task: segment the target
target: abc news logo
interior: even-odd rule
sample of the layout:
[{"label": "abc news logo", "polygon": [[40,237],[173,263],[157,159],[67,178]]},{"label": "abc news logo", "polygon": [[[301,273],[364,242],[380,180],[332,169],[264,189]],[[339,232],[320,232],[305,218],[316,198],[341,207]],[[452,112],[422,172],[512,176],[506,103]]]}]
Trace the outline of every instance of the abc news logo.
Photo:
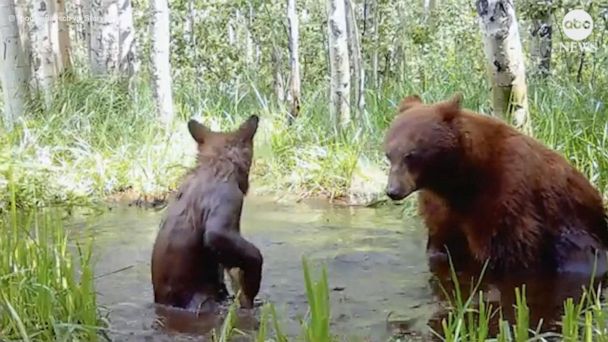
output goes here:
[{"label": "abc news logo", "polygon": [[593,20],[589,14],[585,11],[580,9],[576,9],[568,12],[564,17],[562,23],[562,27],[565,35],[569,38],[576,41],[580,41],[585,39],[592,33],[593,27]]}]

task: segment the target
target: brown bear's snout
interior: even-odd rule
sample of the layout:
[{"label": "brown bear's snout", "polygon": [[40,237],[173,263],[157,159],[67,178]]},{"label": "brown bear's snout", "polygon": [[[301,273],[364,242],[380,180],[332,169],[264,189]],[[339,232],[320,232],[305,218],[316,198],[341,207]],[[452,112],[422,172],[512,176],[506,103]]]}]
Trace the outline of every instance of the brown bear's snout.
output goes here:
[{"label": "brown bear's snout", "polygon": [[400,192],[398,188],[387,188],[386,195],[393,200],[400,200],[406,197]]},{"label": "brown bear's snout", "polygon": [[[398,177],[391,175],[389,178],[388,185],[386,191],[387,196],[393,200],[401,200],[405,198],[409,195],[416,190],[415,182],[409,176],[403,177]],[[405,178],[407,179],[400,179]]]}]

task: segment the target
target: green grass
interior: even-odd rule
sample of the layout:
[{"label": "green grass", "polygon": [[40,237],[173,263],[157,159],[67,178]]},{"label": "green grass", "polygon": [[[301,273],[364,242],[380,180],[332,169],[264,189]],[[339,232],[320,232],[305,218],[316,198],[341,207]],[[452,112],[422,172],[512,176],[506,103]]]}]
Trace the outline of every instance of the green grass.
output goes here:
[{"label": "green grass", "polygon": [[[606,304],[601,297],[602,286],[590,282],[589,286],[585,288],[579,301],[575,302],[573,298],[569,298],[564,301],[560,333],[546,332],[541,332],[542,322],[534,329],[530,325],[530,312],[527,302],[525,284],[520,288],[515,288],[515,322],[508,322],[502,318],[502,308],[492,309],[491,305],[485,300],[483,291],[478,290],[484,271],[473,287],[469,298],[463,298],[458,279],[452,267],[451,278],[455,288],[451,294],[447,294],[451,304],[448,310],[447,318],[442,319],[442,332],[433,332],[440,340],[450,342],[510,341],[514,342],[545,341],[550,338],[565,341],[608,341],[607,315],[608,311]],[[495,336],[491,336],[489,327],[492,317],[498,316],[498,332]]]},{"label": "green grass", "polygon": [[[13,168],[18,208],[59,204],[85,204],[106,199],[113,194],[126,192],[147,197],[162,196],[176,187],[181,177],[194,162],[195,146],[187,131],[185,121],[192,116],[216,129],[233,129],[249,114],[258,113],[262,118],[256,142],[255,161],[252,171],[253,193],[288,195],[296,197],[319,196],[367,203],[382,198],[386,179],[386,165],[381,148],[383,135],[394,113],[394,106],[405,94],[420,93],[426,101],[443,100],[457,90],[464,91],[465,107],[487,113],[489,100],[482,76],[474,82],[466,82],[465,71],[455,70],[446,80],[440,73],[428,72],[427,81],[438,86],[425,92],[420,91],[416,83],[388,84],[376,92],[368,91],[367,111],[356,118],[354,126],[337,135],[332,128],[324,92],[311,90],[303,100],[301,116],[291,128],[286,125],[286,107],[267,97],[253,83],[240,85],[233,93],[197,87],[195,83],[185,80],[175,86],[175,105],[177,117],[173,125],[166,130],[157,120],[149,87],[145,76],[139,77],[130,93],[120,80],[84,77],[58,88],[51,108],[47,112],[34,107],[23,124],[10,134],[0,134],[0,190],[6,190],[8,167]],[[530,108],[535,136],[564,155],[574,164],[606,195],[608,191],[608,123],[606,93],[590,85],[574,84],[556,77],[551,84],[530,84]],[[8,209],[7,191],[0,191],[0,210]]]},{"label": "green grass", "polygon": [[80,339],[91,341],[97,340],[99,327],[103,324],[97,305],[93,281],[93,272],[91,258],[92,249],[90,243],[73,245],[69,238],[60,218],[50,212],[42,210],[19,216],[16,208],[14,187],[10,187],[10,210],[2,214],[0,222],[0,285],[0,340],[42,341],[58,341]]},{"label": "green grass", "polygon": [[608,193],[608,176],[606,172],[608,168],[608,110],[606,106],[608,99],[605,95],[598,94],[596,89],[588,89],[592,91],[588,94],[584,86],[579,89],[573,89],[568,86],[548,84],[531,99],[535,136],[550,147],[559,151],[590,179],[606,197]]},{"label": "green grass", "polygon": [[302,322],[302,330],[305,337],[305,341],[310,342],[329,342],[333,340],[330,331],[330,320],[331,316],[329,298],[329,291],[327,271],[323,267],[320,279],[316,282],[312,280],[309,268],[307,261],[303,257],[302,262],[306,292],[309,307],[307,319]]},{"label": "green grass", "polygon": [[[301,339],[307,342],[330,342],[334,340],[330,330],[330,321],[331,317],[330,310],[328,278],[327,272],[325,267],[323,267],[319,280],[315,281],[312,277],[310,268],[307,261],[303,256],[302,263],[306,295],[308,302],[308,311],[306,317],[301,322]],[[259,326],[255,335],[250,337],[257,342],[273,341],[280,342],[286,342],[291,340],[283,332],[273,303],[266,303],[262,308],[260,317]],[[235,332],[241,335],[246,335],[246,333],[235,329],[236,319],[237,301],[234,301],[231,305],[221,327],[217,330],[212,332],[212,341],[219,342],[229,341]],[[272,323],[272,331],[270,328],[269,323]]]},{"label": "green grass", "polygon": [[[102,200],[117,192],[131,191],[138,195],[162,195],[175,188],[186,169],[194,163],[195,146],[186,129],[185,121],[192,116],[217,129],[233,128],[251,113],[261,114],[262,119],[256,141],[256,155],[252,174],[253,192],[298,196],[346,197],[350,200],[368,202],[381,197],[386,177],[386,163],[380,150],[383,134],[394,113],[394,105],[403,95],[419,91],[415,83],[391,84],[376,92],[369,92],[367,112],[356,119],[356,125],[337,135],[332,129],[323,91],[309,92],[302,105],[302,116],[291,128],[285,125],[285,107],[259,94],[251,83],[232,93],[199,89],[185,81],[175,86],[175,105],[178,115],[172,127],[165,129],[156,119],[150,90],[143,76],[129,93],[120,80],[84,78],[59,88],[50,111],[33,109],[13,133],[0,135],[0,210],[6,219],[1,223],[2,238],[0,244],[2,266],[2,312],[0,331],[2,338],[52,340],[75,332],[87,337],[95,335],[99,319],[92,287],[89,245],[78,249],[68,248],[68,240],[60,221],[44,210],[28,216],[16,215],[21,209],[59,204],[82,205]],[[567,157],[606,195],[608,190],[608,122],[606,93],[590,86],[570,83],[556,78],[554,83],[530,86],[530,106],[535,136]],[[457,300],[439,335],[447,341],[482,341],[489,337],[489,319],[498,310],[477,297]],[[606,310],[597,293],[588,292],[582,303],[566,302],[562,335],[573,340],[606,340]],[[442,100],[456,90],[464,91],[466,107],[483,112],[487,111],[488,100],[483,82],[465,82],[467,76],[456,73],[443,80],[438,73],[428,72],[425,77],[430,84],[442,84],[421,94],[426,101]],[[303,323],[302,338],[308,340],[331,339],[326,273],[316,285],[306,270],[307,293],[310,305],[309,315]],[[513,341],[540,338],[529,325],[524,288],[518,296],[517,323],[501,322],[497,341]],[[272,336],[277,341],[286,341],[274,308],[265,308],[264,327],[256,336],[258,342]],[[233,333],[228,319],[225,334]]]},{"label": "green grass", "polygon": [[[486,301],[483,291],[479,289],[485,269],[470,290],[471,295],[465,299],[455,271],[452,266],[451,279],[455,289],[450,293],[446,293],[450,304],[441,323],[442,330],[429,332],[437,339],[447,342],[476,342],[489,341],[512,342],[526,342],[556,340],[567,341],[608,341],[608,330],[607,321],[608,309],[601,298],[601,286],[595,286],[592,281],[576,303],[571,297],[564,301],[561,330],[557,332],[542,332],[542,326],[531,327],[530,312],[527,302],[525,286],[515,289],[515,320],[510,322],[503,319],[501,307],[494,308]],[[261,311],[259,329],[250,337],[257,342],[272,341],[280,342],[293,341],[305,341],[326,342],[339,340],[348,341],[331,331],[331,310],[329,296],[328,275],[325,268],[321,268],[320,278],[315,282],[312,278],[309,264],[304,257],[302,262],[308,307],[306,318],[301,321],[301,336],[286,337],[283,333],[272,302],[265,304]],[[213,337],[214,341],[228,341],[234,334],[236,304],[232,304],[224,323]],[[497,321],[498,332],[493,335],[490,327],[492,319]],[[388,340],[393,342],[403,341],[402,337],[396,336]],[[241,335],[246,336],[245,332],[237,331]]]},{"label": "green grass", "polygon": [[[387,169],[381,148],[383,135],[394,114],[394,106],[405,95],[419,92],[426,101],[443,100],[456,91],[463,92],[465,107],[487,113],[490,105],[490,94],[483,65],[484,61],[474,9],[469,2],[441,5],[442,17],[458,17],[457,25],[441,24],[434,30],[409,31],[415,24],[415,12],[395,11],[383,23],[409,29],[393,36],[388,26],[381,49],[405,47],[394,68],[383,75],[380,88],[366,90],[366,111],[355,116],[353,126],[339,134],[334,131],[328,109],[326,61],[316,54],[303,61],[302,113],[293,126],[286,126],[286,106],[273,98],[270,78],[271,63],[260,63],[261,69],[221,73],[218,79],[189,76],[184,65],[174,62],[174,107],[178,115],[171,128],[162,127],[156,115],[150,84],[144,70],[130,87],[120,79],[92,77],[78,69],[74,80],[58,84],[51,107],[44,110],[36,103],[12,133],[0,132],[0,310],[0,340],[32,340],[95,339],[101,323],[94,293],[90,244],[73,247],[59,218],[49,211],[29,209],[54,205],[88,205],[122,192],[146,198],[161,197],[177,186],[186,169],[194,164],[195,146],[186,129],[186,120],[193,116],[215,129],[231,129],[253,112],[263,117],[256,141],[255,162],[252,170],[253,192],[300,197],[317,196],[367,203],[383,197]],[[573,81],[578,54],[557,49],[560,35],[556,34],[553,65],[555,74],[546,83],[529,77],[529,99],[534,136],[563,154],[608,197],[608,97],[606,76],[587,67],[582,82]],[[449,295],[451,308],[437,335],[444,341],[510,341],[541,340],[547,336],[530,326],[525,289],[517,290],[516,322],[500,320],[498,336],[490,336],[490,320],[501,312],[486,302],[475,286],[469,299],[458,291]],[[560,338],[567,341],[608,341],[608,312],[596,289],[591,285],[579,302],[565,301]],[[302,322],[303,341],[331,341],[328,275],[324,269],[319,280],[314,282],[306,262],[302,261],[310,312]],[[287,341],[274,308],[270,303],[262,309],[261,325],[255,337],[256,341]],[[234,330],[236,308],[232,307],[215,339],[222,342],[241,332]],[[321,31],[302,35],[302,52],[317,51]],[[202,44],[197,54],[226,58],[225,48],[214,49],[216,44]],[[586,62],[601,65],[605,54],[604,50]],[[192,63],[189,68],[199,70],[201,59],[181,58]],[[189,57],[177,50],[173,56]],[[369,42],[362,51],[371,51]],[[276,30],[264,22],[265,29]]]},{"label": "green grass", "polygon": [[[40,341],[75,340],[97,340],[103,325],[94,290],[90,243],[73,247],[61,222],[49,211],[38,211],[29,215],[18,215],[16,203],[12,201],[8,212],[2,214],[0,248],[3,252],[0,256],[0,338],[5,340]],[[456,273],[452,271],[453,292],[446,294],[450,304],[447,314],[441,323],[442,330],[434,333],[440,340],[453,342],[508,341],[541,341],[551,336],[567,341],[608,341],[607,308],[601,297],[601,287],[589,284],[578,303],[571,298],[565,301],[560,334],[541,333],[539,327],[533,330],[530,324],[530,314],[526,299],[525,286],[516,290],[515,322],[508,322],[499,317],[498,335],[492,336],[489,322],[497,315],[501,316],[501,308],[494,308],[485,301],[483,292],[479,288],[483,272],[470,291],[471,297],[464,298]],[[320,276],[315,280],[308,262],[303,257],[302,265],[308,308],[307,313],[301,323],[301,333],[299,337],[288,337],[283,333],[278,316],[272,303],[265,304],[261,311],[259,328],[250,337],[258,342],[267,341],[285,342],[295,340],[322,342],[341,340],[337,334],[331,331],[331,312],[328,274],[325,268],[321,269]],[[229,309],[223,324],[212,336],[213,341],[229,341],[234,336],[248,334],[236,329],[236,301]]]},{"label": "green grass", "polygon": [[[211,339],[215,342],[226,342],[230,340],[234,333],[236,329],[234,327],[236,320],[236,315],[237,305],[238,301],[234,301],[230,306],[227,313],[219,332],[215,331],[217,330],[212,331],[212,335]],[[238,296],[235,297],[238,298]]]}]

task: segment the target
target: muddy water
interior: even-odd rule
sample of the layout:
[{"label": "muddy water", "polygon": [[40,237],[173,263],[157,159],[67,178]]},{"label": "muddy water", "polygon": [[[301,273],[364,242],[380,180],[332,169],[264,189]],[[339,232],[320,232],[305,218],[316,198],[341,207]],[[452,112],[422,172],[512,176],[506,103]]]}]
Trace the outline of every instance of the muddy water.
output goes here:
[{"label": "muddy water", "polygon": [[[334,207],[319,203],[297,204],[282,204],[259,198],[248,198],[244,207],[242,233],[262,250],[265,260],[260,300],[274,303],[283,328],[290,336],[299,334],[299,320],[306,312],[307,308],[300,257],[307,256],[313,265],[326,264],[328,269],[334,331],[341,336],[384,342],[396,329],[406,330],[410,334],[428,333],[428,324],[434,325],[444,312],[445,299],[437,278],[446,279],[448,274],[440,272],[436,276],[430,271],[425,254],[426,233],[418,221],[404,216],[400,208],[388,207],[379,209]],[[95,236],[96,282],[100,303],[109,311],[110,335],[116,341],[148,341],[203,340],[202,334],[215,324],[220,324],[221,317],[204,317],[196,319],[173,312],[162,316],[152,303],[152,290],[150,280],[150,258],[152,246],[163,212],[123,207],[114,209],[88,223],[88,232]],[[564,297],[580,295],[580,287],[588,279],[548,279],[526,280],[532,316],[559,317],[559,308]],[[517,279],[509,279],[498,284],[490,283],[483,286],[489,299],[510,308],[513,299],[513,287],[520,284]],[[463,275],[462,282],[468,287],[468,275]],[[241,321],[246,329],[248,316],[244,316]],[[159,322],[164,324],[166,328],[159,328]],[[449,287],[449,283],[444,280],[443,285]]]}]

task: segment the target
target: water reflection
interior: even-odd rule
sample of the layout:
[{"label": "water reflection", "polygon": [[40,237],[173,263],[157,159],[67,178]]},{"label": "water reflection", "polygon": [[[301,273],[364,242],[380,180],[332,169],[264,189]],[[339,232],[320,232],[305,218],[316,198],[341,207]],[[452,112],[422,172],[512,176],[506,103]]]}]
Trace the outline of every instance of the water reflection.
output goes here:
[{"label": "water reflection", "polygon": [[[261,198],[248,198],[244,207],[242,230],[244,235],[261,249],[265,259],[260,300],[274,303],[284,331],[292,336],[300,333],[299,320],[306,312],[307,306],[300,257],[306,254],[314,267],[324,263],[328,268],[332,309],[332,330],[345,337],[367,337],[372,341],[383,341],[395,331],[404,330],[410,335],[428,334],[427,324],[436,329],[445,315],[446,299],[442,287],[450,293],[453,289],[447,268],[435,268],[430,272],[425,252],[426,232],[417,220],[403,216],[400,208],[390,207],[376,209],[333,207],[323,203],[277,203]],[[118,208],[91,220],[88,234],[95,236],[96,274],[100,275],[96,282],[100,303],[108,309],[111,322],[110,335],[116,340],[152,340],[157,341],[204,340],[203,334],[221,323],[226,308],[218,307],[215,314],[193,316],[187,312],[154,306],[150,278],[150,254],[162,213],[132,208]],[[569,296],[580,297],[581,285],[589,283],[587,278],[557,278],[525,279],[531,316],[535,323],[540,317],[547,319],[559,319],[564,298]],[[494,305],[503,305],[505,318],[513,318],[514,290],[524,279],[508,278],[502,279],[486,279],[481,288]],[[259,308],[252,313],[239,312],[239,329],[255,329]],[[474,273],[463,272],[460,277],[466,295]],[[84,219],[75,221],[76,226],[84,226]]]}]

